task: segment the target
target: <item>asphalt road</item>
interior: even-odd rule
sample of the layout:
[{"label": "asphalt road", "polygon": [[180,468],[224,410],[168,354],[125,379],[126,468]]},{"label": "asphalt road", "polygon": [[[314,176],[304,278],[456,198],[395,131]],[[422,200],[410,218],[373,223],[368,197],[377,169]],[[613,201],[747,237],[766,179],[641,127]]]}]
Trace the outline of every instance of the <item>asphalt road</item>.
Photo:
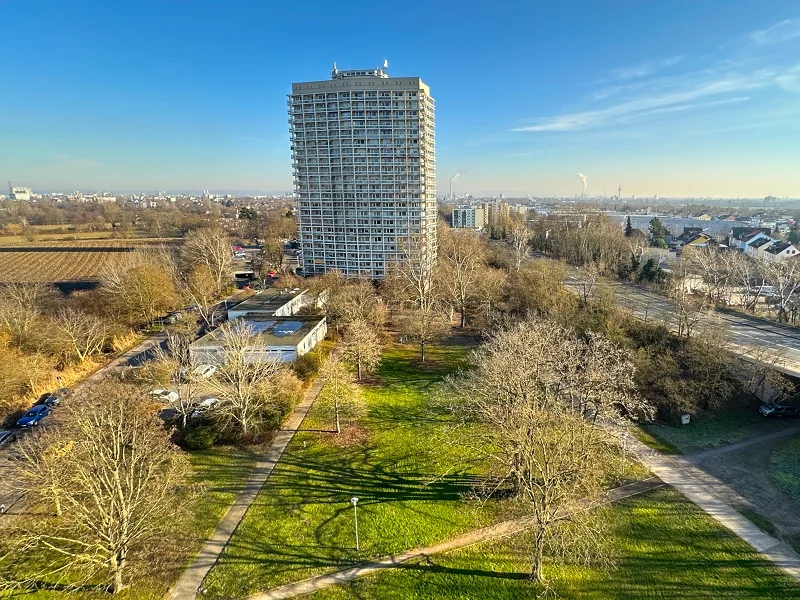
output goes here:
[{"label": "asphalt road", "polygon": [[[714,311],[710,318],[724,326],[730,334],[730,341],[740,349],[742,353],[759,359],[769,352],[769,360],[774,360],[777,368],[790,375],[800,377],[800,329],[794,327],[768,322],[764,320]],[[636,285],[609,281],[614,287],[619,304],[641,318],[658,320],[672,329],[677,329],[678,322],[677,309],[674,303],[669,299]],[[583,282],[577,274],[570,274],[565,282],[566,286],[577,291]]]}]

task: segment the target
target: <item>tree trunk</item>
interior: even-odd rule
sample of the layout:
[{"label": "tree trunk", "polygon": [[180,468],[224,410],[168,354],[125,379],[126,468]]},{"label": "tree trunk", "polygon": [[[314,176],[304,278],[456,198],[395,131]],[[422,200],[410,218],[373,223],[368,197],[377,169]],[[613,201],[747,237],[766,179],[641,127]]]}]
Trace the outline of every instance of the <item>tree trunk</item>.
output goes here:
[{"label": "tree trunk", "polygon": [[357,360],[357,381],[361,381],[362,362],[360,356]]},{"label": "tree trunk", "polygon": [[537,532],[534,537],[534,542],[535,546],[531,560],[531,568],[530,579],[539,582],[544,582],[543,571],[543,535],[541,532]]},{"label": "tree trunk", "polygon": [[334,404],[335,422],[337,436],[340,432],[340,428],[339,407],[339,403],[338,396],[334,398]]},{"label": "tree trunk", "polygon": [[111,565],[112,587],[112,593],[116,594],[124,589],[123,578],[123,571],[125,567],[125,560],[124,553],[119,552],[112,556],[110,561]]},{"label": "tree trunk", "polygon": [[425,362],[425,343],[423,342],[420,343],[421,351],[421,361],[424,362]]}]

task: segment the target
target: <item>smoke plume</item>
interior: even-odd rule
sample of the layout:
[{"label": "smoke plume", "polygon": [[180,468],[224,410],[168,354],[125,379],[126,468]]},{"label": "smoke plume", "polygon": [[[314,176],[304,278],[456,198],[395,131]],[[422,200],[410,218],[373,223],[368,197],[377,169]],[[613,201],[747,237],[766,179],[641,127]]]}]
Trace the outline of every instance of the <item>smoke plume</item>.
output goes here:
[{"label": "smoke plume", "polygon": [[587,190],[587,182],[588,182],[587,178],[584,174],[580,173],[577,173],[576,176],[577,177],[581,180],[583,188],[582,190],[583,194],[585,194]]}]

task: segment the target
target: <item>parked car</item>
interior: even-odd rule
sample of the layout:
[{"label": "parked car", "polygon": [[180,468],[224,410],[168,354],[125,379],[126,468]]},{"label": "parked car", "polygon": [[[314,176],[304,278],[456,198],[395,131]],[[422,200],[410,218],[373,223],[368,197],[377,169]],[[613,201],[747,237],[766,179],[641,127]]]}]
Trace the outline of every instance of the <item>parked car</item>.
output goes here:
[{"label": "parked car", "polygon": [[44,404],[40,404],[33,407],[21,418],[17,421],[17,426],[22,427],[35,426],[51,412],[51,408]]},{"label": "parked car", "polygon": [[191,413],[190,418],[197,418],[201,416],[219,402],[218,398],[213,397],[204,400],[199,404],[195,410]]},{"label": "parked car", "polygon": [[179,394],[175,391],[170,391],[163,389],[155,389],[150,392],[150,396],[155,399],[165,402],[173,402],[179,400]]},{"label": "parked car", "polygon": [[59,404],[61,399],[58,395],[50,394],[40,400],[41,403],[47,406],[53,407]]},{"label": "parked car", "polygon": [[788,403],[778,402],[776,403],[771,403],[761,404],[758,410],[761,415],[765,417],[780,418],[797,418],[800,413],[798,406]]},{"label": "parked car", "polygon": [[210,377],[217,371],[217,367],[213,365],[199,365],[191,372],[194,376],[205,379]]},{"label": "parked car", "polygon": [[12,442],[16,437],[15,432],[8,430],[0,430],[0,448],[1,448]]}]

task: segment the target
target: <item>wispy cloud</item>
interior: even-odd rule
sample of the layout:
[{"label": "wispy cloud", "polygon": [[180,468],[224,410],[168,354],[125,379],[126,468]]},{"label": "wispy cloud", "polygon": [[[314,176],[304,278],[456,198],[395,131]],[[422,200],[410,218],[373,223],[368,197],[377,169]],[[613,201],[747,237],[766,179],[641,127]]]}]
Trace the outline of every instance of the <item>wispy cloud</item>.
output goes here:
[{"label": "wispy cloud", "polygon": [[611,70],[609,74],[612,80],[618,80],[622,81],[641,78],[654,74],[661,69],[676,65],[685,59],[686,55],[678,55],[659,60],[645,61],[636,65],[618,68]]},{"label": "wispy cloud", "polygon": [[516,128],[512,131],[547,132],[576,131],[617,122],[636,115],[641,116],[699,108],[721,102],[726,103],[742,101],[741,96],[702,103],[695,103],[695,101],[721,95],[757,89],[776,84],[776,75],[769,71],[757,71],[749,73],[718,78],[707,75],[685,87],[650,95],[643,96],[602,109],[562,115],[543,120],[533,125]]},{"label": "wispy cloud", "polygon": [[755,44],[762,45],[778,44],[800,37],[800,19],[789,19],[780,22],[768,28],[751,32],[749,37]]},{"label": "wispy cloud", "polygon": [[[535,119],[511,130],[517,132],[569,132],[643,122],[648,118],[664,114],[706,109],[715,106],[745,102],[758,91],[770,89],[776,92],[800,93],[800,63],[787,64],[790,55],[782,52],[778,55],[760,47],[800,37],[800,19],[792,19],[749,34],[751,42],[711,61],[697,57],[692,62],[698,66],[691,70],[674,70],[670,73],[656,73],[661,69],[683,63],[686,57],[681,55],[655,60],[645,61],[636,65],[607,72],[610,77],[598,81],[600,87],[591,94],[592,104],[585,110]],[[773,98],[780,98],[780,94],[773,94]]]}]

